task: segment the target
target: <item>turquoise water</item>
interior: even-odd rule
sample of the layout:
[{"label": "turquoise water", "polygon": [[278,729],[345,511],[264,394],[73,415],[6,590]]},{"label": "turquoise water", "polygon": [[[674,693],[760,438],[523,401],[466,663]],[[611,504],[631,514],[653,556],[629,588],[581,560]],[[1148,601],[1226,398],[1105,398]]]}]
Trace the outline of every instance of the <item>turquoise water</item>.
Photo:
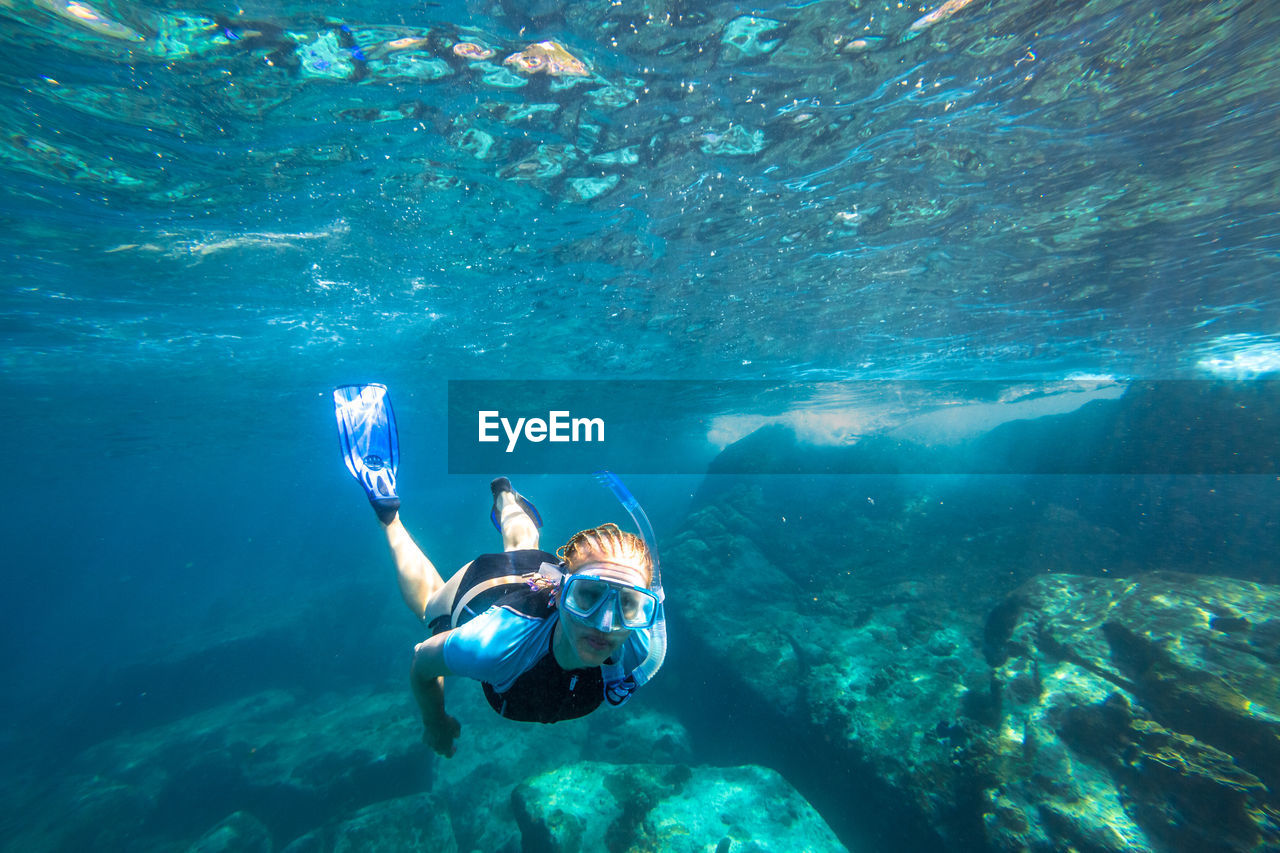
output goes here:
[{"label": "turquoise water", "polygon": [[[452,375],[669,375],[685,371],[708,377],[1061,375],[1077,371],[1164,376],[1193,374],[1205,364],[1273,362],[1274,95],[1273,19],[1263,4],[976,4],[904,41],[919,9],[868,4],[786,4],[751,11],[777,28],[747,40],[741,9],[579,4],[522,17],[514,5],[259,9],[84,6],[136,35],[108,38],[54,1],[6,6],[5,128],[6,374],[165,367],[184,377],[223,360],[255,374],[420,365]],[[557,39],[585,59],[592,76],[485,83],[497,71],[441,62],[437,55],[466,29],[504,55],[538,39]],[[440,39],[389,58],[433,60],[437,81],[374,60],[357,83],[349,60],[320,70],[311,56],[343,23],[367,53],[398,39]],[[573,182],[616,178],[613,188],[585,202]]]},{"label": "turquoise water", "polygon": [[[766,417],[796,427],[814,411],[860,412],[853,424],[821,418],[814,444],[886,433],[923,414],[974,401],[940,384],[877,401],[786,384],[862,380],[1000,380],[1015,388],[1067,380],[1254,380],[1280,369],[1276,207],[1280,16],[1264,2],[1034,2],[698,4],[589,2],[179,6],[171,2],[0,1],[0,258],[0,435],[9,449],[0,530],[7,544],[0,614],[5,690],[0,739],[34,792],[85,747],[270,688],[349,695],[399,681],[419,629],[401,612],[379,533],[337,456],[329,389],[340,383],[381,380],[394,390],[404,444],[405,521],[444,572],[490,547],[488,473],[449,474],[447,380],[682,379],[771,382]],[[1088,478],[1037,483],[1030,490],[1116,532],[1126,573],[1173,567],[1274,583],[1274,477],[1201,480]],[[689,473],[763,421],[729,386],[705,400],[707,436],[673,476],[646,470],[642,459],[616,459],[668,543],[723,482]],[[545,474],[526,478],[556,542],[614,512],[586,478]],[[655,684],[653,706],[711,738],[701,698],[682,705],[701,675]],[[549,74],[503,60],[549,40],[570,57]],[[189,843],[224,815],[201,812],[163,837]],[[1090,555],[1069,550],[1054,570],[1097,572]],[[767,759],[718,745],[706,754],[723,763]],[[803,479],[769,498],[801,502],[812,496]],[[145,849],[125,833],[92,849]],[[942,537],[967,521],[930,517]],[[306,828],[293,816],[271,825],[277,834]],[[823,780],[790,780],[811,797]],[[458,43],[493,56],[458,55]],[[996,524],[987,506],[973,524]]]}]

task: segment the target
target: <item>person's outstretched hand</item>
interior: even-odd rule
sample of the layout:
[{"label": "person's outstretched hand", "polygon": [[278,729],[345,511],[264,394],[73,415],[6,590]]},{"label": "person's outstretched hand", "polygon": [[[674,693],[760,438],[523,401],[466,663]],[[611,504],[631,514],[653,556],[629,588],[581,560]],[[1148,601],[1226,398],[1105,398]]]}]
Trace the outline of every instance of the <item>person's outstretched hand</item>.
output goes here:
[{"label": "person's outstretched hand", "polygon": [[436,753],[447,758],[452,757],[456,752],[455,739],[460,736],[461,727],[459,722],[454,718],[446,714],[439,720],[430,722],[424,721],[423,743],[427,745]]}]

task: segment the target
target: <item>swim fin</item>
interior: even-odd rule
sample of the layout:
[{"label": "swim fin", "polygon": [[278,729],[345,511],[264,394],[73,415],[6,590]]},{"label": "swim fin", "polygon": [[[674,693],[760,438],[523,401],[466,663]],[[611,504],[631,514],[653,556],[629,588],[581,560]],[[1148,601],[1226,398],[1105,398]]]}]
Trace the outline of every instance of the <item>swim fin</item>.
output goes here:
[{"label": "swim fin", "polygon": [[347,467],[364,489],[380,520],[389,524],[401,505],[396,491],[396,474],[398,466],[398,436],[394,412],[385,386],[380,384],[343,385],[333,390],[335,411],[341,447]]},{"label": "swim fin", "polygon": [[500,521],[499,502],[499,496],[505,492],[511,492],[522,509],[533,522],[536,528],[541,528],[543,523],[539,513],[533,504],[513,489],[508,478],[504,477],[498,477],[491,482],[491,491],[495,500],[491,511],[491,521],[500,534],[502,530]]}]

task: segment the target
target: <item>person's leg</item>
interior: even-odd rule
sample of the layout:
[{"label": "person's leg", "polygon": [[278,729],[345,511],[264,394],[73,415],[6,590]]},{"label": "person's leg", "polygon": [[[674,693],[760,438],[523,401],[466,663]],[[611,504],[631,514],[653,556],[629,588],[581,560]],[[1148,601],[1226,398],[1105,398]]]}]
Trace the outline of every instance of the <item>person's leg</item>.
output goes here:
[{"label": "person's leg", "polygon": [[[466,564],[445,582],[434,566],[412,539],[400,521],[398,513],[385,527],[387,538],[395,560],[401,592],[406,603],[415,614],[429,623],[441,615],[449,613],[464,575],[471,564]],[[540,539],[538,527],[507,482],[501,478],[494,482],[492,489],[502,533],[504,551],[537,549]]]},{"label": "person's leg", "polygon": [[390,522],[384,525],[385,534],[395,562],[401,594],[407,606],[420,619],[424,618],[427,603],[431,596],[444,586],[444,581],[434,566],[414,541],[402,523],[397,512]]},{"label": "person's leg", "polygon": [[[540,539],[537,523],[531,518],[506,478],[498,478],[491,483],[495,509],[502,532],[504,551],[536,549]],[[472,564],[468,562],[429,596],[425,606],[424,620],[429,624],[442,616],[452,616],[452,610],[464,577]]]},{"label": "person's leg", "polygon": [[429,597],[426,603],[424,620],[429,624],[441,616],[451,615],[451,609],[455,600],[465,574],[473,563],[469,562],[457,571],[454,575]]},{"label": "person's leg", "polygon": [[[504,551],[538,549],[540,538],[538,526],[527,512],[518,497],[517,493],[509,488],[509,483],[500,477],[493,488],[495,507],[498,512]],[[499,483],[507,485],[506,490],[498,487]]]}]

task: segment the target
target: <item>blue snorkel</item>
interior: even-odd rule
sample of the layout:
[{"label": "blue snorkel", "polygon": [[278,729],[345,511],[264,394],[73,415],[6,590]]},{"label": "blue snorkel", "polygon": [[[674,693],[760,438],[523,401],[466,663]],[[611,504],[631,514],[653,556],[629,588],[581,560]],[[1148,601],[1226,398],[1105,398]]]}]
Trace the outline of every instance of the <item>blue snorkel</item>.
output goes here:
[{"label": "blue snorkel", "polygon": [[596,479],[611,491],[631,517],[648,549],[652,561],[653,577],[650,589],[658,598],[658,615],[651,629],[648,655],[642,663],[629,674],[625,673],[620,664],[606,664],[603,668],[606,699],[613,705],[620,705],[629,699],[632,692],[649,681],[664,663],[666,649],[666,636],[664,602],[665,598],[661,582],[660,569],[655,536],[646,514],[634,495],[630,492],[617,475],[607,471],[600,471],[595,474]]}]

